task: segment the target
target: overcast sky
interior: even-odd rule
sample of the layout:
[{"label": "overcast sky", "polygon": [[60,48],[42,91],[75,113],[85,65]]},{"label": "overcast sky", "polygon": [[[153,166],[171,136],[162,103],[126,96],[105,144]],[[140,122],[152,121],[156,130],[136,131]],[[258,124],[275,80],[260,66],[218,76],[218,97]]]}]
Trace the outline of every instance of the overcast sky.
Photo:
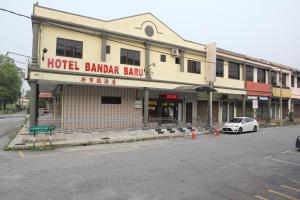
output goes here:
[{"label": "overcast sky", "polygon": [[[111,0],[107,1],[95,0],[79,0],[75,1],[67,0],[40,0],[39,5],[83,15],[100,19],[107,20],[148,12],[152,13],[185,39],[205,44],[209,42],[216,42],[218,47],[239,53],[276,62],[300,69],[300,0],[200,0],[186,0],[182,1],[168,0]],[[17,52],[31,56],[32,34],[31,24],[30,20],[24,18],[0,11],[0,20],[1,24],[0,39],[0,53],[4,54],[8,51]],[[24,14],[30,16],[32,13],[32,8],[35,1],[29,0],[1,0],[0,7]],[[13,56],[16,60],[24,62],[25,58]],[[18,64],[19,67],[25,68],[25,65]]]}]

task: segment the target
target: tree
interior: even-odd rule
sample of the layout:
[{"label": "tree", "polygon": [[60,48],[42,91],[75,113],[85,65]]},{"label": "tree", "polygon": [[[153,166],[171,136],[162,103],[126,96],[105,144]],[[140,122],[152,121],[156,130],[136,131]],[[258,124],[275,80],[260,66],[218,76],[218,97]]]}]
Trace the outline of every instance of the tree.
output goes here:
[{"label": "tree", "polygon": [[9,103],[13,103],[17,101],[20,98],[21,94],[21,89],[23,73],[22,70],[18,69],[16,65],[14,64],[12,59],[3,55],[0,55],[0,109],[2,109],[2,104],[4,109],[6,109],[6,104]]}]

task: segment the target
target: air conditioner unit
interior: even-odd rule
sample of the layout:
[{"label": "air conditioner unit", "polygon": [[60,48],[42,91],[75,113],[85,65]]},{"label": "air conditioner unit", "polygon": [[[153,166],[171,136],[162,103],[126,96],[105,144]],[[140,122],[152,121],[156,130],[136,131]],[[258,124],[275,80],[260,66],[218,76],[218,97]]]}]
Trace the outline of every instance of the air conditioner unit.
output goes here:
[{"label": "air conditioner unit", "polygon": [[171,52],[172,55],[175,56],[179,56],[179,50],[177,49],[172,49]]}]

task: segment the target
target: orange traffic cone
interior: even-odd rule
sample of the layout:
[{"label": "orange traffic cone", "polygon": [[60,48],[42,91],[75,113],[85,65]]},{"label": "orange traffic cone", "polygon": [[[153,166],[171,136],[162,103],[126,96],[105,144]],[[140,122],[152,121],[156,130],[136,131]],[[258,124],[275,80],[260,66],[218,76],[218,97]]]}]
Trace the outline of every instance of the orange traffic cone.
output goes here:
[{"label": "orange traffic cone", "polygon": [[196,139],[196,136],[195,129],[192,129],[192,139]]},{"label": "orange traffic cone", "polygon": [[218,126],[216,129],[216,133],[215,134],[216,136],[220,136],[220,130]]}]

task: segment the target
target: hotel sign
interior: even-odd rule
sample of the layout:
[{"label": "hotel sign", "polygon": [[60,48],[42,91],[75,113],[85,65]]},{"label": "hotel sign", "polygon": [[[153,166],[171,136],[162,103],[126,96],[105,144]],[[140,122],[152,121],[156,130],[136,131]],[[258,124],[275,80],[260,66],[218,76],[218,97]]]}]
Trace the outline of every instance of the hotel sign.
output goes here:
[{"label": "hotel sign", "polygon": [[94,74],[102,74],[120,76],[140,77],[140,78],[144,77],[144,68],[136,66],[113,65],[112,64],[102,63],[85,62],[81,65],[78,61],[63,59],[48,58],[47,64],[47,68],[50,69],[60,70],[67,71],[73,71],[84,72]]}]

